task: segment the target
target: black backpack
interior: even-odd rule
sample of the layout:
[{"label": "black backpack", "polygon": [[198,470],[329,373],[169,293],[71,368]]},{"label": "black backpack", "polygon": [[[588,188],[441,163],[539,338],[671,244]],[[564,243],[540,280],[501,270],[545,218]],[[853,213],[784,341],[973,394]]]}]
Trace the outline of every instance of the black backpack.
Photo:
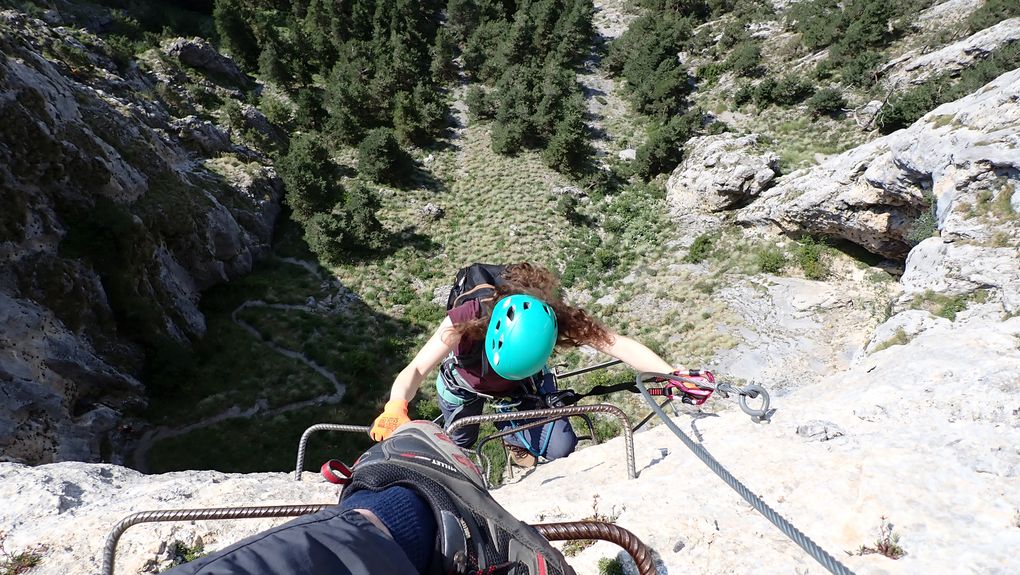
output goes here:
[{"label": "black backpack", "polygon": [[474,263],[459,270],[456,275],[454,283],[449,294],[446,309],[449,310],[466,302],[477,299],[483,300],[492,297],[495,292],[495,287],[501,285],[505,282],[502,276],[506,269],[505,265]]},{"label": "black backpack", "polygon": [[[449,310],[472,300],[479,300],[481,304],[495,295],[495,287],[504,283],[502,275],[506,269],[505,265],[474,263],[459,270],[456,275],[454,283],[449,294],[446,309]],[[455,365],[472,368],[476,368],[483,365],[483,341],[478,341],[470,351],[450,360],[444,361],[443,367],[448,369]]]}]

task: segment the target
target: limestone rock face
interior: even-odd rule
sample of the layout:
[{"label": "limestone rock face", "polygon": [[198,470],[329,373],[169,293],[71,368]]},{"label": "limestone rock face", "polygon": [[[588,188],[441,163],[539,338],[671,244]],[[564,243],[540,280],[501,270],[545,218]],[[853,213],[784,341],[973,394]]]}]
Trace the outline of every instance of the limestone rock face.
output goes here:
[{"label": "limestone rock face", "polygon": [[[225,474],[213,471],[183,472],[149,476],[119,466],[66,462],[33,467],[0,462],[0,496],[7,503],[0,511],[0,525],[8,531],[7,548],[22,550],[45,546],[42,562],[34,573],[100,573],[105,538],[117,522],[135,512],[163,509],[282,505],[331,504],[338,502],[339,487],[306,474],[308,481],[294,481],[292,473]],[[158,573],[171,565],[173,543],[178,541],[191,548],[200,543],[208,550],[224,547],[245,537],[285,522],[287,517],[228,521],[206,521],[143,523],[127,530],[119,542],[115,559],[115,573]]]},{"label": "limestone rock face", "polygon": [[990,52],[1009,44],[1020,40],[1020,18],[1012,18],[980,31],[960,41],[926,54],[912,51],[888,63],[883,70],[884,81],[888,86],[899,85],[904,87],[908,84],[922,84],[933,76],[954,73],[971,66],[977,61],[986,57]]},{"label": "limestone rock face", "polygon": [[[876,330],[874,341],[847,367],[793,389],[773,391],[771,422],[755,423],[727,400],[715,397],[704,411],[687,406],[672,420],[754,494],[855,573],[956,575],[961,564],[978,573],[1011,573],[1020,571],[1017,482],[1020,477],[1019,423],[1020,317],[991,319],[977,310],[952,322],[915,310],[898,314]],[[812,573],[824,570],[713,473],[663,424],[634,435],[636,479],[628,479],[626,454],[622,437],[581,449],[570,456],[515,475],[509,484],[492,491],[494,499],[528,524],[580,520],[599,512],[636,535],[653,550],[661,573]],[[103,542],[112,525],[132,512],[166,509],[336,502],[338,488],[306,472],[303,482],[293,482],[289,473],[228,474],[206,471],[146,476],[114,465],[61,463],[32,467],[0,463],[0,523],[8,532],[7,549],[19,551],[46,544],[37,574],[97,573]],[[154,573],[168,564],[169,542],[201,543],[211,552],[280,521],[243,520],[148,524],[131,528],[122,538],[117,551],[118,573]],[[617,545],[601,541],[567,559],[579,573],[596,573],[599,558],[626,556]],[[878,554],[858,554],[862,546],[874,547],[889,522],[906,555],[895,561]],[[879,349],[873,343],[900,328],[909,334],[900,343]],[[677,482],[700,496],[676,499]]]},{"label": "limestone rock face", "polygon": [[[930,211],[931,196],[936,203],[936,225],[945,237],[964,226],[947,224],[960,216],[961,204],[976,205],[989,189],[1015,189],[1020,166],[1020,105],[1020,70],[1005,73],[976,93],[937,108],[909,127],[829,159],[817,166],[797,171],[783,178],[737,215],[737,221],[748,225],[770,225],[788,233],[809,233],[851,240],[878,255],[903,260],[918,240],[919,221]],[[992,225],[991,235],[1003,232]],[[1014,230],[1008,222],[1001,225]]]},{"label": "limestone rock face", "polygon": [[[6,54],[0,65],[0,181],[3,192],[0,232],[0,460],[35,463],[64,460],[119,461],[117,427],[123,408],[142,403],[144,395],[136,377],[143,362],[142,343],[152,346],[154,337],[181,338],[203,334],[206,325],[197,305],[200,290],[249,272],[255,260],[267,250],[283,187],[273,169],[254,160],[259,154],[232,145],[220,128],[181,110],[195,110],[188,101],[171,110],[150,96],[162,81],[134,65],[121,69],[106,54],[103,41],[84,32],[48,26],[13,10],[0,12],[0,49]],[[209,157],[240,148],[248,162],[224,162],[242,168],[224,169]]]},{"label": "limestone rock face", "polygon": [[672,173],[667,183],[667,199],[672,214],[679,216],[694,213],[717,212],[745,204],[769,187],[778,173],[779,156],[769,151],[757,151],[753,148],[758,145],[758,138],[755,134],[742,136],[726,133],[716,135],[693,138],[685,145],[685,159]]}]

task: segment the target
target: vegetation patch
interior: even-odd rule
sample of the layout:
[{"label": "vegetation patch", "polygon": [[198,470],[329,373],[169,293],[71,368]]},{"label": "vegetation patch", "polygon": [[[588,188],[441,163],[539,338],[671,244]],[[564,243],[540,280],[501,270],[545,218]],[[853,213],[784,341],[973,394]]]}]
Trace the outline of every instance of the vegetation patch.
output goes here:
[{"label": "vegetation patch", "polygon": [[902,328],[898,328],[892,337],[875,346],[871,353],[875,353],[897,345],[904,345],[910,341],[910,338]]},{"label": "vegetation patch", "polygon": [[883,133],[888,133],[908,126],[939,105],[956,100],[975,91],[1000,75],[1020,66],[1020,43],[1014,42],[992,51],[983,59],[964,69],[935,76],[924,83],[896,95],[883,107],[875,121]]},{"label": "vegetation patch", "polygon": [[624,575],[625,572],[622,564],[620,560],[615,558],[600,558],[597,565],[599,571],[599,575]]},{"label": "vegetation patch", "polygon": [[954,295],[942,294],[927,290],[914,298],[910,305],[911,309],[923,309],[937,316],[955,321],[957,314],[965,310],[972,303],[984,303],[987,299],[989,293],[985,290],[981,290],[970,293]]},{"label": "vegetation patch", "polygon": [[31,549],[26,551],[14,552],[8,551],[5,547],[7,533],[0,531],[0,575],[23,575],[28,573],[33,569],[42,563],[43,555],[48,549],[44,546],[38,545]]},{"label": "vegetation patch", "polygon": [[884,516],[880,518],[882,522],[879,528],[879,537],[872,546],[862,545],[854,554],[858,555],[879,554],[894,560],[898,559],[907,554],[903,547],[899,544],[900,536],[898,533],[894,533],[894,525],[886,520],[888,519]]},{"label": "vegetation patch", "polygon": [[[597,494],[593,496],[592,507],[593,513],[589,516],[582,519],[582,521],[591,521],[611,523],[615,522],[624,509],[618,510],[614,507],[608,515],[601,513],[598,508],[599,504],[599,497]],[[578,540],[568,540],[563,546],[562,551],[566,557],[571,557],[575,556],[585,549],[596,543],[595,539],[582,539]]]},{"label": "vegetation patch", "polygon": [[925,189],[924,196],[926,204],[926,208],[914,222],[907,237],[908,242],[915,245],[928,238],[938,235],[937,220],[937,201],[931,191]]},{"label": "vegetation patch", "polygon": [[794,258],[807,279],[820,280],[828,276],[830,272],[829,255],[829,246],[825,243],[810,236],[804,236],[797,244],[794,250]]},{"label": "vegetation patch", "polygon": [[174,540],[170,545],[171,565],[163,571],[167,571],[173,567],[196,560],[206,555],[207,553],[201,540],[196,541],[194,545],[189,545],[179,540]]}]

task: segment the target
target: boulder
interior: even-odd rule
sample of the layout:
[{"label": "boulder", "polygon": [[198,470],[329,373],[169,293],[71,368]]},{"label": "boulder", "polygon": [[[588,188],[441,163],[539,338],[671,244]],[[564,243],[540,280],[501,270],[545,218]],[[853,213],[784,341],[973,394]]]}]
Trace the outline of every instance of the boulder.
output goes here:
[{"label": "boulder", "polygon": [[193,115],[182,118],[178,118],[171,121],[170,126],[177,131],[177,135],[183,142],[204,155],[213,155],[230,149],[231,145],[229,136],[216,125],[206,120],[202,120]]},{"label": "boulder", "polygon": [[778,174],[778,157],[774,152],[758,150],[759,138],[756,134],[742,135],[725,133],[690,139],[685,147],[685,159],[672,173],[667,183],[667,199],[672,215],[677,216],[693,213],[705,213],[718,212],[746,204],[770,186]]},{"label": "boulder", "polygon": [[980,31],[964,39],[946,46],[936,51],[924,54],[917,51],[910,52],[888,63],[882,70],[884,83],[889,86],[900,86],[903,90],[907,84],[922,84],[935,75],[953,74],[971,66],[976,62],[987,57],[989,53],[1004,46],[1020,40],[1020,18],[1012,18]]},{"label": "boulder", "polygon": [[[976,93],[936,108],[909,127],[825,160],[822,164],[786,175],[737,215],[737,221],[746,225],[771,226],[786,233],[799,234],[807,233],[846,239],[880,255],[902,261],[921,238],[916,236],[921,222],[930,217],[930,203],[935,202],[934,224],[943,235],[956,233],[965,206],[978,204],[981,193],[986,193],[993,179],[1003,189],[1016,183],[1020,173],[1020,107],[1015,104],[1020,95],[1020,69],[1001,75]],[[1015,229],[1007,218],[986,229],[991,236]]]},{"label": "boulder", "polygon": [[207,40],[197,37],[192,38],[173,38],[163,43],[162,49],[165,54],[188,66],[195,68],[236,86],[245,87],[251,85],[251,79],[229,58],[219,53]]},{"label": "boulder", "polygon": [[430,202],[422,206],[419,211],[422,218],[426,221],[436,221],[442,218],[445,214],[445,210],[440,206],[434,203]]}]

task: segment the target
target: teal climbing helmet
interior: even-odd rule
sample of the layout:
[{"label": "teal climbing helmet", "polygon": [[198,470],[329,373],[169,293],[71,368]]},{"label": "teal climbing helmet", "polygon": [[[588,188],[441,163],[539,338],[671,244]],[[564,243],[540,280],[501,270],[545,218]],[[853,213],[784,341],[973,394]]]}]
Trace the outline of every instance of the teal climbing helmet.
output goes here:
[{"label": "teal climbing helmet", "polygon": [[542,370],[551,354],[556,343],[558,334],[556,316],[551,306],[538,298],[523,294],[514,294],[501,299],[495,304],[485,337],[484,348],[489,365],[500,376],[509,380],[524,379]]}]

